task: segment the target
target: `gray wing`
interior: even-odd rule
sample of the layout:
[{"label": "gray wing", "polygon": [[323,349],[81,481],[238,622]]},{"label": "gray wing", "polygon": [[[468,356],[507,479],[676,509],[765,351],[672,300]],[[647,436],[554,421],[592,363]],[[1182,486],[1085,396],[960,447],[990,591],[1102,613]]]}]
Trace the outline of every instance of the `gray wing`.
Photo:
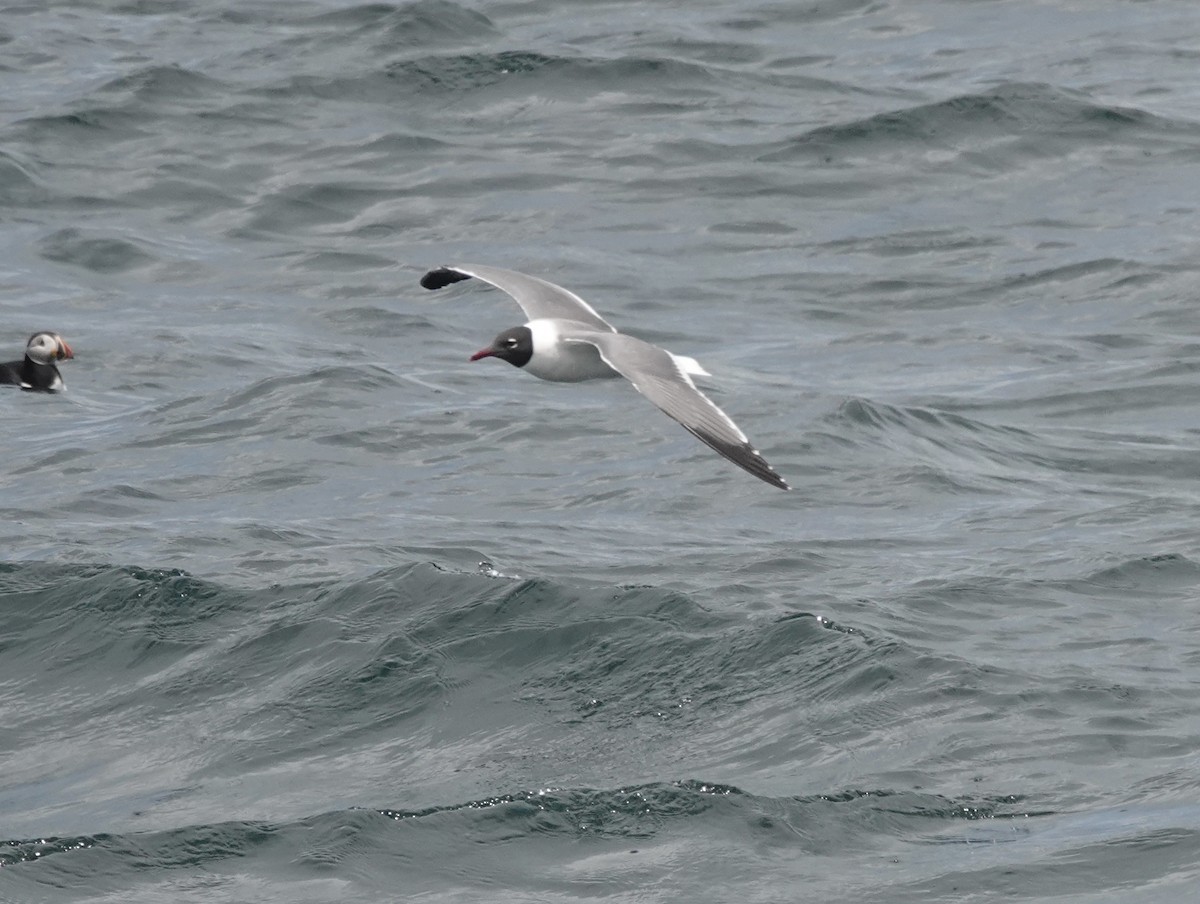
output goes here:
[{"label": "gray wing", "polygon": [[427,272],[419,281],[424,288],[433,290],[473,277],[488,283],[512,296],[530,320],[546,318],[574,321],[594,329],[609,332],[617,332],[588,303],[570,291],[542,279],[513,271],[485,265],[455,265],[441,267]]},{"label": "gray wing", "polygon": [[628,379],[639,392],[701,441],[746,471],[772,485],[787,490],[791,488],[751,444],[746,436],[729,417],[696,387],[688,375],[682,371],[673,355],[666,350],[625,334],[579,332],[562,336],[567,341],[588,343],[596,347],[605,363]]}]

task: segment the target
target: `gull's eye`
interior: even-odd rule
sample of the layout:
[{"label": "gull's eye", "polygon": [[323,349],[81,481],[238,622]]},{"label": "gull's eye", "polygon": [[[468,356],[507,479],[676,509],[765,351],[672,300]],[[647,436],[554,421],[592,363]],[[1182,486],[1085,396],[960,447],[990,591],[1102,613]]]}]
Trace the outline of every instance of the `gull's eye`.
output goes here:
[{"label": "gull's eye", "polygon": [[518,344],[517,338],[510,338],[505,341],[508,348],[516,348]]}]

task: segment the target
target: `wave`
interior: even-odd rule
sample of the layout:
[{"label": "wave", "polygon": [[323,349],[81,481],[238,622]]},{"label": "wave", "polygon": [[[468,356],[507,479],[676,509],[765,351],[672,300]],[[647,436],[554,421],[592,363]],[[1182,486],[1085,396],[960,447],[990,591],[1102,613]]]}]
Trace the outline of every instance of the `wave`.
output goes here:
[{"label": "wave", "polygon": [[75,228],[67,228],[55,232],[41,239],[38,244],[41,256],[48,260],[80,267],[93,272],[105,274],[120,273],[144,268],[163,263],[159,255],[147,250],[145,242],[94,234]]},{"label": "wave", "polygon": [[[160,815],[207,796],[202,787],[235,776],[318,769],[325,758],[372,750],[368,784],[400,766],[419,797],[445,796],[448,763],[507,760],[520,772],[538,735],[570,776],[617,736],[636,746],[676,743],[681,731],[694,739],[697,765],[793,762],[799,750],[822,751],[821,727],[837,724],[844,708],[869,703],[863,726],[884,718],[936,676],[948,671],[967,681],[963,664],[934,660],[894,640],[802,612],[766,618],[708,611],[686,595],[651,587],[576,587],[548,581],[446,571],[432,564],[404,566],[357,578],[246,590],[199,579],[181,571],[124,566],[11,563],[0,566],[0,610],[5,622],[0,677],[15,697],[6,715],[17,732],[47,721],[58,728],[42,733],[29,751],[30,764],[58,749],[92,746],[104,775],[81,774],[50,792],[91,800],[79,813],[118,805]],[[142,744],[156,745],[161,763],[127,763],[116,739],[135,728]],[[235,806],[274,812],[278,806],[257,795]],[[21,771],[11,783],[40,786],[45,776]],[[504,774],[471,768],[487,782],[504,781]]]},{"label": "wave", "polygon": [[426,45],[431,41],[440,39],[474,37],[495,34],[495,27],[487,16],[475,10],[444,0],[421,0],[405,4],[371,3],[350,6],[330,12],[317,14],[306,20],[306,24],[334,26],[338,35],[345,35],[347,27],[356,30],[350,32],[351,37],[361,33],[369,35],[381,46],[412,45]]},{"label": "wave", "polygon": [[[966,94],[935,102],[874,115],[860,120],[815,128],[760,156],[763,162],[811,160],[834,164],[863,159],[939,151],[952,153],[964,164],[980,170],[992,165],[982,153],[995,153],[997,167],[1006,158],[1059,156],[1087,143],[1140,143],[1149,138],[1175,142],[1180,149],[1194,147],[1200,125],[1166,118],[1133,108],[1097,103],[1083,94],[1040,83],[1005,83],[985,92]],[[1012,144],[1016,139],[1037,139],[1032,142]],[[934,162],[946,166],[945,158]]]},{"label": "wave", "polygon": [[[503,835],[506,842],[552,838],[650,840],[697,821],[707,824],[700,834],[744,826],[753,835],[815,854],[830,854],[850,835],[859,848],[873,848],[874,841],[942,831],[963,823],[1052,816],[1051,812],[1034,812],[1018,797],[952,799],[931,793],[852,789],[817,795],[776,798],[758,796],[729,785],[690,779],[609,789],[544,788],[419,809],[363,808],[332,812],[288,822],[238,821],[142,833],[106,833],[0,841],[0,868],[58,858],[82,861],[72,866],[56,859],[53,863],[69,874],[85,869],[100,876],[126,871],[135,856],[145,869],[205,868],[229,859],[251,856],[267,845],[283,844],[301,864],[332,866],[346,861],[366,841],[352,842],[349,836],[375,836],[380,843],[398,831],[432,833],[449,841],[480,834]],[[340,852],[314,842],[314,836],[341,834]],[[827,829],[836,820],[837,831]]]}]

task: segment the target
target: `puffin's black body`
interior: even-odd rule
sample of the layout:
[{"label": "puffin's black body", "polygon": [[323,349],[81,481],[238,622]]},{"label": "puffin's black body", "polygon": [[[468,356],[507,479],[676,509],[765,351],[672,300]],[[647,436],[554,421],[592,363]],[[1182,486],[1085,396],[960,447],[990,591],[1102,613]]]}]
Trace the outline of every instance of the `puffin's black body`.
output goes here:
[{"label": "puffin's black body", "polygon": [[55,392],[66,388],[57,366],[52,362],[74,357],[69,345],[56,333],[41,332],[30,337],[23,360],[0,364],[0,384],[14,384],[27,391]]},{"label": "puffin's black body", "polygon": [[23,390],[53,392],[62,386],[61,374],[55,365],[38,364],[27,357],[20,361],[15,361],[0,365],[0,383],[19,385]]}]

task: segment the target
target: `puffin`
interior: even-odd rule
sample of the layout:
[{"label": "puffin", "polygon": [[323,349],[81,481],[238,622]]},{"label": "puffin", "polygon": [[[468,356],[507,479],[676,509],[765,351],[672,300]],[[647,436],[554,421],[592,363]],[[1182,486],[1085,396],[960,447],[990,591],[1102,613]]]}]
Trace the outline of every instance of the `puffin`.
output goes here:
[{"label": "puffin", "polygon": [[65,384],[55,362],[73,357],[73,351],[61,336],[53,332],[43,331],[32,334],[27,343],[23,360],[0,364],[0,384],[14,384],[27,391],[55,392],[65,390]]}]

